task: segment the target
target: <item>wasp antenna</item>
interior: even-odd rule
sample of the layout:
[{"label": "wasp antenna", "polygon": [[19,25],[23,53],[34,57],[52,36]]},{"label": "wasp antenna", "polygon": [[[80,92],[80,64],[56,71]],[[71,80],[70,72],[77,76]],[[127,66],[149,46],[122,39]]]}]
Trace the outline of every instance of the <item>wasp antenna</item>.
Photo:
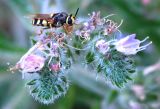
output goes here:
[{"label": "wasp antenna", "polygon": [[75,14],[75,18],[77,16],[79,9],[78,7]]}]

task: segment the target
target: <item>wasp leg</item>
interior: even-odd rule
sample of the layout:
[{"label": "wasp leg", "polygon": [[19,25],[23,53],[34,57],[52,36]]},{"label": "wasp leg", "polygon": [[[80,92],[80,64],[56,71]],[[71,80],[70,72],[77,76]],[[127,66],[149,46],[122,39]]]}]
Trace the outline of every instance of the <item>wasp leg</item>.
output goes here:
[{"label": "wasp leg", "polygon": [[52,32],[53,30],[53,28],[51,23],[50,22],[49,26],[51,29]]},{"label": "wasp leg", "polygon": [[40,36],[43,32],[44,28],[43,30],[41,27],[40,32],[38,35]]},{"label": "wasp leg", "polygon": [[71,36],[71,34],[73,30],[73,26],[67,25],[69,24],[64,24],[63,27],[64,30],[67,35]]}]

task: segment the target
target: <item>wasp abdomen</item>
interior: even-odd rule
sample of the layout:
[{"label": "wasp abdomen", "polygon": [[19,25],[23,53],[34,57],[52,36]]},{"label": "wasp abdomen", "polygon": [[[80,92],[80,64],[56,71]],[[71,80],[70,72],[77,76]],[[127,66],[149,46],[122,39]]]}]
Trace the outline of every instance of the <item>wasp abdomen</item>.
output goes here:
[{"label": "wasp abdomen", "polygon": [[32,24],[36,26],[47,26],[48,24],[48,22],[46,20],[42,19],[36,19],[36,18],[32,20]]}]

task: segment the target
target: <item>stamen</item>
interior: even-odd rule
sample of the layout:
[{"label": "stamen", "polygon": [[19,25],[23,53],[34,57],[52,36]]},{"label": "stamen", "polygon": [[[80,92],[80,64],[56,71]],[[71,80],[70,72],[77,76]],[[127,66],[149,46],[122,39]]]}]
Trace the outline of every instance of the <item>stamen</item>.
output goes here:
[{"label": "stamen", "polygon": [[123,18],[120,23],[116,28],[119,28],[123,23]]},{"label": "stamen", "polygon": [[116,27],[117,23],[113,22],[112,28],[113,26],[113,28]]},{"label": "stamen", "polygon": [[141,41],[141,43],[145,42],[148,38],[149,40],[149,36],[147,37]]},{"label": "stamen", "polygon": [[152,44],[152,41],[149,42],[149,43],[145,45],[140,47],[141,48],[146,47]]},{"label": "stamen", "polygon": [[144,48],[140,48],[136,50],[137,52],[142,51],[146,49],[146,47],[142,47]]},{"label": "stamen", "polygon": [[104,17],[101,19],[105,19],[112,16],[117,15],[115,14],[111,14],[109,15]]},{"label": "stamen", "polygon": [[139,47],[139,49],[137,49],[137,52],[147,49],[145,48],[150,45],[151,43],[152,45],[152,40],[151,42],[143,46]]}]

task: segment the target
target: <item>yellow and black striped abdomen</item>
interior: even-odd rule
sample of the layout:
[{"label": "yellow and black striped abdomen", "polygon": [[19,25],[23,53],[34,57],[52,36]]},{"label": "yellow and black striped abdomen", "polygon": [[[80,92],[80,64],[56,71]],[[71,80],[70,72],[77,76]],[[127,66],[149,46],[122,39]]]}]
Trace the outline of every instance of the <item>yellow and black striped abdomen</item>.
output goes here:
[{"label": "yellow and black striped abdomen", "polygon": [[48,21],[47,20],[35,18],[35,19],[32,20],[32,24],[36,26],[42,26],[47,27],[48,25]]}]

